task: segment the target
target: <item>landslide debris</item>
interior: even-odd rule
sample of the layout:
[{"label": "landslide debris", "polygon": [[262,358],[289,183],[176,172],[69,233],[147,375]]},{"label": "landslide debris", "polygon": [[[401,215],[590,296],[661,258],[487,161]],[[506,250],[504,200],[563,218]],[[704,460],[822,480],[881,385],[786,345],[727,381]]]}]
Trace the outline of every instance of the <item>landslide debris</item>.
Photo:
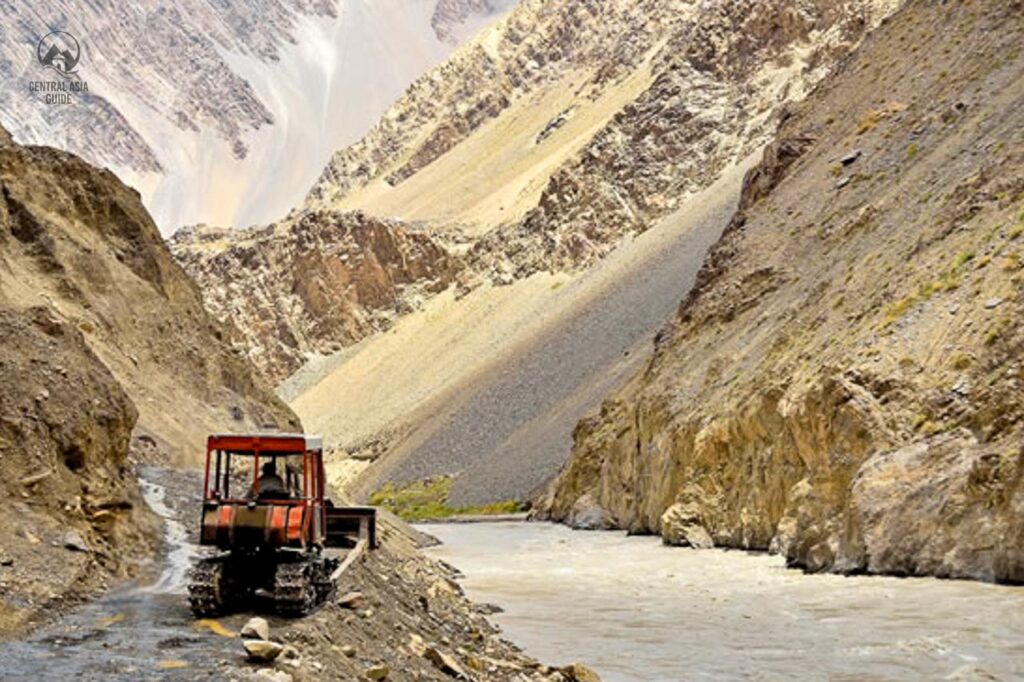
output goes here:
[{"label": "landslide debris", "polygon": [[202,453],[205,434],[215,431],[297,427],[298,420],[258,376],[240,349],[232,346],[233,330],[207,314],[197,286],[173,259],[135,191],[121,183],[111,172],[94,168],[75,156],[50,148],[13,145],[0,142],[0,304],[16,309],[44,306],[83,334],[87,345],[109,369],[139,411],[138,432],[182,460]]},{"label": "landslide debris", "polygon": [[784,122],[760,165],[748,175],[739,210],[674,319],[657,337],[653,355],[640,374],[577,427],[572,459],[543,501],[550,517],[572,524],[595,519],[637,532],[657,532],[673,544],[769,549],[807,570],[927,575],[1015,582],[1024,581],[1024,450],[1021,446],[1022,399],[1021,252],[1024,229],[1024,65],[1020,49],[1024,28],[1021,3],[938,3],[915,0],[890,18]]},{"label": "landslide debris", "polygon": [[127,453],[137,413],[128,395],[88,345],[81,331],[49,308],[40,306],[17,310],[5,305],[0,306],[0,467],[4,473],[0,478],[0,637],[50,617],[91,596],[116,581],[141,574],[158,541],[158,523],[143,501]]}]

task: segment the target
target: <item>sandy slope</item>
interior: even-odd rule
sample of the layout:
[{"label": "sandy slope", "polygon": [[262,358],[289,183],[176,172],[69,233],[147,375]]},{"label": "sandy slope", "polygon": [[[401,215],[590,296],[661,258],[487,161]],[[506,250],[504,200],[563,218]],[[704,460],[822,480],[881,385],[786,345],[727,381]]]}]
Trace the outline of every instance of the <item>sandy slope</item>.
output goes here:
[{"label": "sandy slope", "polygon": [[[358,208],[373,214],[396,216],[409,220],[457,224],[471,235],[480,234],[504,222],[518,219],[535,206],[553,174],[577,154],[625,106],[651,85],[652,75],[649,64],[644,64],[615,88],[610,88],[594,101],[579,96],[578,90],[588,77],[584,71],[570,73],[514,105],[506,114],[491,121],[447,154],[395,187],[380,177],[348,196],[339,204],[346,208]],[[559,129],[557,138],[537,142],[538,133],[563,112],[567,112],[567,122]],[[657,51],[651,48],[649,58]]]},{"label": "sandy slope", "polygon": [[[741,175],[738,168],[652,230],[628,242],[597,267],[577,276],[538,274],[507,287],[483,288],[456,302],[450,293],[433,300],[424,310],[403,319],[390,333],[367,340],[332,364],[329,360],[303,376],[308,387],[290,383],[291,403],[309,429],[323,432],[329,442],[353,448],[382,433],[393,442],[387,457],[363,476],[355,490],[364,493],[386,479],[409,480],[444,473],[462,472],[453,492],[456,502],[479,502],[527,495],[554,473],[568,454],[573,424],[608,390],[635,368],[654,331],[674,311],[680,293],[690,285],[704,254],[729,218]],[[349,465],[332,463],[336,478]]]}]

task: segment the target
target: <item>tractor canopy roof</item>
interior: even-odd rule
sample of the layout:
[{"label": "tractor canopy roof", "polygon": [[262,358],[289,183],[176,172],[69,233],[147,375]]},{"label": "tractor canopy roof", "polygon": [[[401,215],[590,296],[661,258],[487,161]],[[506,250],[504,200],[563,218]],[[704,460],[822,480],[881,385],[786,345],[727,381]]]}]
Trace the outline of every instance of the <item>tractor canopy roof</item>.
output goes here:
[{"label": "tractor canopy roof", "polygon": [[253,454],[257,451],[261,454],[299,454],[309,451],[323,451],[323,440],[321,436],[296,433],[251,433],[249,434],[218,434],[210,435],[208,439],[208,449],[228,451],[234,454]]}]

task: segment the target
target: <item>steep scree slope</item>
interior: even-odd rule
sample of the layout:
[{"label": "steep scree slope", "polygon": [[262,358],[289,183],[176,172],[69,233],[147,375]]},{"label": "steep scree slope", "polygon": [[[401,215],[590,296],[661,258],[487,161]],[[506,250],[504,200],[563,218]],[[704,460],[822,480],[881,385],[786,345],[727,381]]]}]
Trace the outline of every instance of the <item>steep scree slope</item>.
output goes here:
[{"label": "steep scree slope", "polygon": [[740,209],[672,323],[660,334],[645,370],[577,427],[572,459],[543,503],[551,517],[582,526],[614,525],[640,532],[658,532],[671,544],[770,549],[805,569],[1024,580],[1024,451],[1021,446],[1022,260],[1024,225],[1024,13],[1020,2],[937,3],[915,0],[885,23],[786,121],[760,166],[748,177]]},{"label": "steep scree slope", "polygon": [[179,455],[202,452],[205,435],[210,431],[260,428],[264,426],[297,427],[298,419],[255,374],[252,366],[229,342],[234,330],[213,320],[203,307],[197,286],[174,261],[136,193],[122,184],[112,173],[95,169],[77,157],[50,148],[18,146],[0,139],[0,303],[16,309],[44,305],[84,333],[87,344],[111,371],[138,409],[140,433],[147,434]]}]

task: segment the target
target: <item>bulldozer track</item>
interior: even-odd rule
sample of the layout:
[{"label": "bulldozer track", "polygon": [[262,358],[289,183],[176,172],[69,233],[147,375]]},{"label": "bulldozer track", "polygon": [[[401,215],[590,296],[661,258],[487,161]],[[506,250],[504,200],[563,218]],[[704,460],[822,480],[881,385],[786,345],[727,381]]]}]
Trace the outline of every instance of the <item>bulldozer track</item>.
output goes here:
[{"label": "bulldozer track", "polygon": [[[231,562],[230,557],[219,556],[200,559],[188,573],[189,602],[194,615],[201,617],[221,616],[234,606],[248,603],[262,583],[260,565],[250,562]],[[335,572],[340,563],[339,559],[311,554],[305,554],[276,564],[272,569],[272,583],[270,591],[274,613],[286,616],[306,616],[321,604],[333,598],[337,589]]]},{"label": "bulldozer track", "polygon": [[192,611],[198,616],[205,617],[220,615],[225,609],[228,604],[231,587],[223,560],[218,557],[199,560],[189,572],[188,581],[189,600]]},{"label": "bulldozer track", "polygon": [[280,563],[275,573],[273,594],[275,610],[280,614],[287,615],[301,616],[311,611],[315,603],[316,596],[310,572],[310,564],[308,562]]},{"label": "bulldozer track", "polygon": [[335,559],[328,559],[319,556],[311,559],[279,564],[275,573],[273,590],[275,611],[283,615],[302,616],[308,614],[317,606],[330,599],[336,591],[335,583],[330,576],[339,562]]}]

